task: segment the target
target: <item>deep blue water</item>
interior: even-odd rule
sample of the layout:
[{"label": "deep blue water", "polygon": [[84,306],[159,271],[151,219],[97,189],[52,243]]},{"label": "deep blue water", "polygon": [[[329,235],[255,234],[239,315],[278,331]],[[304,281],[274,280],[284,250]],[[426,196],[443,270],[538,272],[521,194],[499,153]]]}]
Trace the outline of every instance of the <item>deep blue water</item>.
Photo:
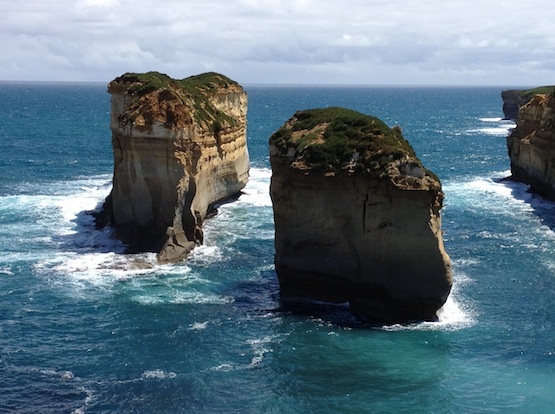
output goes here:
[{"label": "deep blue water", "polygon": [[[510,173],[504,137],[513,124],[501,120],[501,88],[249,87],[248,141],[252,164],[251,181],[239,201],[222,206],[216,217],[206,223],[206,245],[198,248],[186,263],[141,269],[133,265],[137,260],[154,262],[152,255],[125,256],[107,232],[96,231],[84,211],[94,209],[110,191],[112,160],[109,125],[109,98],[105,85],[1,83],[0,88],[0,412],[35,413],[97,413],[102,412],[191,413],[555,413],[555,231],[555,205],[527,192],[526,186],[499,180]],[[440,176],[446,195],[443,223],[446,248],[453,261],[456,283],[438,323],[386,326],[365,326],[342,309],[322,307],[306,314],[281,310],[273,259],[273,226],[269,187],[268,136],[298,109],[341,105],[376,116],[390,125],[399,125],[425,165]]]}]

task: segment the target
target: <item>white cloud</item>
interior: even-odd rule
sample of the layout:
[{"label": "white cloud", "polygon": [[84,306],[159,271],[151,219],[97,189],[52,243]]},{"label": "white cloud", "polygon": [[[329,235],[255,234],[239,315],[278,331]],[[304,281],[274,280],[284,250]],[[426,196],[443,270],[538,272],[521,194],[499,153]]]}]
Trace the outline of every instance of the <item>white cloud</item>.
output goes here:
[{"label": "white cloud", "polygon": [[376,45],[383,44],[385,40],[383,36],[378,35],[373,37],[370,37],[364,34],[357,33],[353,34],[344,33],[338,38],[331,42],[331,45],[335,46],[344,47],[368,47]]},{"label": "white cloud", "polygon": [[327,0],[176,0],[60,0],[54,1],[29,0],[3,5],[3,23],[0,27],[0,79],[73,80],[91,80],[108,81],[126,71],[160,70],[178,78],[208,70],[220,71],[242,82],[383,83],[521,84],[554,83],[555,41],[552,28],[555,12],[550,0],[515,1],[471,0],[452,2],[440,0],[401,0],[394,2],[379,0],[346,0],[342,2]]}]

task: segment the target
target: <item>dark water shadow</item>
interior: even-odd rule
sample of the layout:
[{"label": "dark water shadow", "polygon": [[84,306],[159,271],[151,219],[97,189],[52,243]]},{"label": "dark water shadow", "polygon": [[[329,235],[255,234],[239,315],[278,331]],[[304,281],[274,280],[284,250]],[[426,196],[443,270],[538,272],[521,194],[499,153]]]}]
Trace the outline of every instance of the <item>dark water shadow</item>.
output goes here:
[{"label": "dark water shadow", "polygon": [[496,180],[498,182],[511,189],[514,198],[527,204],[532,208],[533,213],[541,222],[544,225],[555,231],[555,201],[548,198],[535,191],[527,184],[513,180],[509,177]]},{"label": "dark water shadow", "polygon": [[103,205],[103,200],[97,204],[94,210],[85,210],[77,213],[75,218],[71,220],[75,225],[72,233],[66,234],[56,235],[52,237],[53,242],[57,243],[60,250],[77,253],[110,253],[125,254],[128,249],[127,245],[115,238],[113,228],[109,226],[100,227],[97,224],[96,218],[101,214]]},{"label": "dark water shadow", "polygon": [[[250,281],[242,281],[234,284],[222,294],[234,297],[234,305],[240,313],[247,313],[262,316],[262,315],[302,321],[315,320],[323,321],[337,327],[355,329],[386,329],[388,325],[382,322],[369,320],[352,313],[347,303],[338,304],[311,300],[300,298],[285,298],[281,297],[277,275],[274,270],[265,270],[260,272],[261,279]],[[415,322],[396,326],[411,326],[419,323]]]}]

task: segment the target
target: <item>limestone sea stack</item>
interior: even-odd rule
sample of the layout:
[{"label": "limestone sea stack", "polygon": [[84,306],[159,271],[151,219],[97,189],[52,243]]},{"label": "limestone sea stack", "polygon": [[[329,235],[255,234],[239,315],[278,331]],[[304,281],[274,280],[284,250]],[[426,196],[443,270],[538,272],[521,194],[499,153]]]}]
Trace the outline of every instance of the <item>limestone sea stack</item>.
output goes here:
[{"label": "limestone sea stack", "polygon": [[270,158],[272,170],[271,189],[275,222],[275,265],[282,297],[286,299],[305,299],[337,303],[349,303],[352,312],[373,320],[393,323],[414,320],[437,320],[436,312],[445,303],[452,285],[452,272],[449,258],[443,247],[440,212],[444,196],[439,179],[424,167],[398,127],[391,129],[377,118],[342,108],[326,108],[298,112],[270,137]]},{"label": "limestone sea stack", "polygon": [[519,109],[516,127],[507,138],[508,153],[510,158],[512,179],[529,184],[533,190],[551,199],[555,199],[555,96],[552,92],[533,95],[535,96]]},{"label": "limestone sea stack", "polygon": [[114,159],[113,189],[104,206],[104,218],[115,227],[117,237],[129,245],[130,251],[155,251],[160,262],[173,262],[183,259],[197,245],[203,241],[201,224],[217,203],[237,195],[248,181],[249,163],[246,140],[247,95],[240,85],[221,74],[207,73],[177,81],[155,71],[142,74],[128,73],[113,80],[108,87],[111,98],[111,124]]}]

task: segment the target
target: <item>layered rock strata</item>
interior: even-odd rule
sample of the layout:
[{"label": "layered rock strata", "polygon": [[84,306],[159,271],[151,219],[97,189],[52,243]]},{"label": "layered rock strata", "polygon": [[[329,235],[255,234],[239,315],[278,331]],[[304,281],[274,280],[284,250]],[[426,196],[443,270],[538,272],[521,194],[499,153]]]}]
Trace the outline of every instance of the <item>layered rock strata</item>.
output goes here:
[{"label": "layered rock strata", "polygon": [[501,95],[503,102],[503,107],[504,119],[509,120],[517,120],[519,108],[524,105],[533,98],[536,94],[543,93],[548,93],[553,91],[555,87],[553,86],[543,86],[541,87],[524,90],[506,90],[502,91]]},{"label": "layered rock strata", "polygon": [[129,245],[131,251],[156,251],[160,262],[171,262],[183,259],[197,245],[203,242],[202,223],[216,203],[238,194],[247,183],[249,166],[246,138],[247,95],[237,83],[220,74],[208,73],[177,81],[155,71],[144,74],[128,73],[112,81],[108,87],[111,98],[111,124],[114,159],[113,189],[104,206],[104,213],[108,222],[115,227],[117,237]]},{"label": "layered rock strata", "polygon": [[436,320],[436,312],[446,301],[452,285],[451,264],[443,246],[440,211],[444,197],[440,183],[436,176],[422,166],[409,143],[404,139],[399,128],[390,129],[379,119],[341,108],[330,108],[298,112],[270,138],[270,158],[272,170],[271,189],[275,221],[275,265],[283,299],[305,299],[338,303],[348,302],[353,312],[373,320],[389,322],[403,322],[411,320]]},{"label": "layered rock strata", "polygon": [[529,184],[533,190],[555,200],[555,96],[553,92],[546,94],[538,94],[519,109],[516,127],[507,138],[507,144],[511,165],[512,179]]}]

